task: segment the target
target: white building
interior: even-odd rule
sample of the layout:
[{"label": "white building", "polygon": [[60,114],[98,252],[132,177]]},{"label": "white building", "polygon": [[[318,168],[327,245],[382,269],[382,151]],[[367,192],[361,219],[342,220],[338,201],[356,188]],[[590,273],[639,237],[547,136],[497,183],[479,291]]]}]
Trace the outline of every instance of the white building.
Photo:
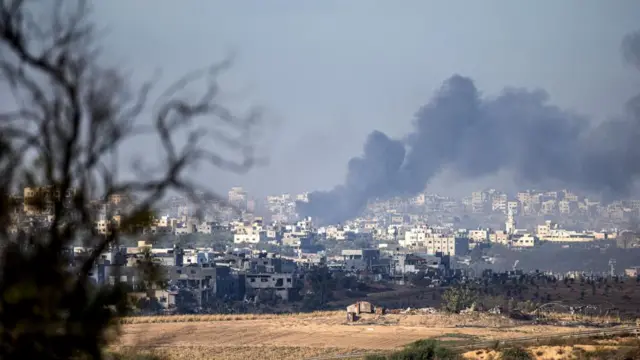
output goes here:
[{"label": "white building", "polygon": [[521,233],[519,234],[513,235],[510,240],[510,245],[514,247],[526,247],[524,248],[532,247],[536,246],[538,242],[538,238],[535,236],[529,233]]},{"label": "white building", "polygon": [[441,252],[446,255],[465,255],[469,250],[469,239],[465,237],[450,235],[445,235],[435,232],[434,229],[424,226],[417,226],[405,232],[404,239],[399,241],[399,244],[404,247],[411,248],[423,248],[429,254],[434,254],[438,252]]},{"label": "white building", "polygon": [[487,230],[483,229],[476,229],[474,230],[469,230],[468,235],[469,239],[474,241],[475,242],[488,242],[489,240],[489,233]]},{"label": "white building", "polygon": [[434,233],[433,229],[425,225],[420,225],[422,226],[417,226],[408,230],[404,233],[404,239],[399,240],[400,246],[407,247],[414,247],[421,246],[425,241],[427,237],[432,237]]},{"label": "white building", "polygon": [[511,211],[514,215],[519,214],[520,212],[521,205],[519,201],[508,201],[507,204],[507,212]]},{"label": "white building", "polygon": [[237,226],[234,231],[233,238],[234,236],[234,243],[238,244],[241,243],[250,243],[254,244],[266,241],[267,238],[266,231],[263,230],[261,226],[252,225],[254,226]]},{"label": "white building", "polygon": [[492,199],[492,211],[505,213],[507,210],[507,205],[508,201],[507,196],[506,194],[495,194]]},{"label": "white building", "polygon": [[291,247],[295,248],[299,248],[303,246],[306,240],[307,242],[308,238],[308,234],[304,233],[297,232],[285,232],[283,235],[282,241],[282,245]]},{"label": "white building", "polygon": [[453,256],[458,255],[464,255],[468,253],[469,249],[469,239],[465,237],[447,236],[438,237],[428,238],[424,244],[427,254],[433,255],[441,251],[444,255],[449,255]]},{"label": "white building", "polygon": [[597,237],[595,232],[579,232],[562,229],[556,224],[550,221],[546,221],[545,224],[538,225],[536,234],[539,239],[544,241],[559,242],[586,242],[595,241]]}]

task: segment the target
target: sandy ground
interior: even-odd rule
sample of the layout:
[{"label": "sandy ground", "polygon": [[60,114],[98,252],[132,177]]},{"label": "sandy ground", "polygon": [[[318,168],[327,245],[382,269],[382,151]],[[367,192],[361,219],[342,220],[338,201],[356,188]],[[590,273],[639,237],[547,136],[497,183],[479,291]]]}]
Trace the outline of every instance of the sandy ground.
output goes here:
[{"label": "sandy ground", "polygon": [[[119,345],[153,348],[184,346],[185,347],[289,347],[363,349],[394,349],[420,339],[437,338],[444,340],[452,340],[460,337],[473,340],[501,339],[534,335],[577,331],[582,329],[565,327],[525,325],[520,326],[494,318],[466,318],[462,316],[418,315],[386,315],[381,319],[365,318],[358,324],[346,324],[342,316],[337,316],[307,318],[296,316],[265,320],[260,319],[249,320],[179,323],[160,323],[128,324],[123,326],[123,335],[120,339]],[[455,327],[462,324],[469,327]]]},{"label": "sandy ground", "polygon": [[[573,346],[538,346],[526,348],[536,360],[561,360],[576,359],[576,351],[581,350],[588,353],[600,350],[614,350],[618,349],[618,346],[606,346],[584,345],[577,345]],[[492,350],[484,350],[480,350],[470,351],[463,354],[463,358],[470,360],[478,360],[497,359],[500,357],[500,353]]]}]

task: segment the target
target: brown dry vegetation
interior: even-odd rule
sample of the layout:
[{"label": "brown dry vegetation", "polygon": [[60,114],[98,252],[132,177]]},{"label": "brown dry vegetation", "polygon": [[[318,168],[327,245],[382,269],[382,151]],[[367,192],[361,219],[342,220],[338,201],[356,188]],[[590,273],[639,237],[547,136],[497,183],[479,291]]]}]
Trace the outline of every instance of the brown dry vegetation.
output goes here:
[{"label": "brown dry vegetation", "polygon": [[583,304],[598,305],[604,308],[615,307],[619,309],[621,314],[636,315],[640,314],[640,309],[637,305],[640,301],[640,283],[630,280],[624,282],[616,283],[611,281],[607,284],[597,285],[594,294],[591,286],[587,284],[582,284],[577,281],[566,285],[560,281],[554,285],[547,285],[541,284],[539,288],[531,287],[527,293],[538,292],[539,296],[544,297],[549,293],[552,301],[560,301],[570,304]]},{"label": "brown dry vegetation", "polygon": [[[208,360],[248,360],[252,359],[271,360],[294,360],[307,359],[316,357],[348,354],[352,353],[351,350],[338,348],[323,348],[272,346],[181,346],[179,347],[145,348],[137,348],[134,350],[137,355],[154,355],[161,359],[174,360],[193,360],[197,359]],[[120,351],[126,354],[131,348],[116,348],[114,350]]]},{"label": "brown dry vegetation", "polygon": [[556,326],[527,325],[503,317],[479,313],[462,315],[445,314],[423,315],[411,315],[391,314],[383,316],[366,315],[357,323],[348,325],[344,311],[286,315],[196,315],[128,318],[123,320],[123,333],[117,346],[132,347],[160,352],[169,359],[180,359],[192,353],[190,359],[248,359],[255,358],[300,359],[327,354],[347,354],[355,351],[386,350],[396,349],[416,340],[431,338],[447,341],[466,341],[502,339],[539,335],[575,332],[576,328]]},{"label": "brown dry vegetation", "polygon": [[324,317],[332,315],[342,314],[342,311],[328,312],[317,311],[317,312],[290,314],[218,314],[196,315],[181,315],[159,316],[146,316],[126,317],[119,320],[123,324],[163,323],[205,322],[227,321],[244,320],[270,320],[281,319],[287,317],[305,318]]},{"label": "brown dry vegetation", "polygon": [[[539,360],[558,360],[581,359],[601,360],[610,359],[618,359],[614,354],[622,353],[634,349],[630,346],[609,346],[587,345],[575,345],[571,346],[544,346],[528,347],[527,350],[532,354],[534,359]],[[471,360],[481,360],[500,359],[501,351],[482,349],[467,352],[463,354],[463,358]]]},{"label": "brown dry vegetation", "polygon": [[[635,349],[640,349],[640,340],[633,337],[618,338],[597,340],[591,339],[565,339],[557,341],[559,342],[567,341],[567,344],[555,344],[532,346],[525,348],[530,352],[534,359],[541,360],[589,359],[595,360],[602,359],[616,359],[620,358],[618,355],[626,353]],[[479,349],[466,352],[462,355],[465,359],[482,360],[499,359],[501,354],[501,350],[487,349]]]}]

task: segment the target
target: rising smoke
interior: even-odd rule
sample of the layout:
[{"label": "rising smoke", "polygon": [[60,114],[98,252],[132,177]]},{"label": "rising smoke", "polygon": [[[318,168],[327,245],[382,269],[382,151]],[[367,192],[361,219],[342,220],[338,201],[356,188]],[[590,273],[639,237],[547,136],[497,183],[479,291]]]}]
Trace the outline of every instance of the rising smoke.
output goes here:
[{"label": "rising smoke", "polygon": [[[483,97],[471,78],[455,75],[445,81],[429,102],[416,112],[412,132],[403,140],[391,139],[382,132],[374,131],[367,138],[362,155],[349,161],[346,182],[330,191],[311,192],[308,203],[298,203],[300,215],[314,217],[325,223],[337,223],[357,215],[366,205],[369,200],[399,195],[410,196],[424,190],[427,183],[444,168],[452,169],[459,177],[474,178],[495,173],[501,170],[508,170],[514,174],[516,183],[520,185],[544,187],[566,186],[611,197],[623,196],[628,193],[640,173],[640,146],[636,145],[640,135],[640,94],[628,101],[625,114],[621,118],[604,122],[591,128],[587,119],[550,104],[547,92],[513,88],[506,88],[495,98]],[[640,31],[625,37],[622,43],[623,56],[629,64],[640,70]]]}]

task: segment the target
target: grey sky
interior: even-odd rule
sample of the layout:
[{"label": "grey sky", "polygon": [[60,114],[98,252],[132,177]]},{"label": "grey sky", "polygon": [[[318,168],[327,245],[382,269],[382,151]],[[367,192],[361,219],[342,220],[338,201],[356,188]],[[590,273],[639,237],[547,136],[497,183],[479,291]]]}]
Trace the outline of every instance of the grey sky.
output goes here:
[{"label": "grey sky", "polygon": [[237,62],[223,80],[228,100],[237,104],[249,102],[265,106],[272,125],[268,140],[269,167],[255,169],[243,178],[219,172],[199,175],[220,192],[235,184],[242,185],[257,195],[328,188],[343,181],[348,159],[359,154],[366,135],[375,128],[401,138],[410,128],[413,113],[426,102],[443,80],[455,73],[472,77],[485,94],[495,94],[505,86],[540,87],[549,92],[554,103],[600,119],[617,113],[626,99],[637,90],[640,79],[622,63],[619,48],[623,35],[639,28],[640,1],[567,1],[344,1],[223,1],[114,0],[96,2],[95,13],[100,25],[107,28],[106,47],[109,57],[142,78],[150,75],[153,68],[162,68],[164,77],[168,79],[221,59],[231,50],[237,52]]}]

